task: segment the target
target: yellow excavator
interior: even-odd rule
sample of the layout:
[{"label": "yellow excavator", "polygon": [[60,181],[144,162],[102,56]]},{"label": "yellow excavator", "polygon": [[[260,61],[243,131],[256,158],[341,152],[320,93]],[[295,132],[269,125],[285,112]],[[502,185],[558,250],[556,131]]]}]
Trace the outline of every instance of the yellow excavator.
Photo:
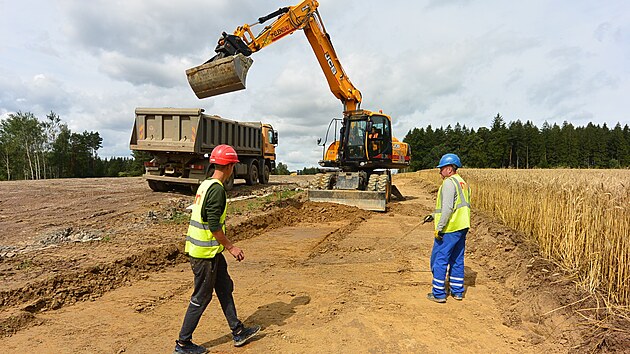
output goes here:
[{"label": "yellow excavator", "polygon": [[[321,145],[325,148],[323,158],[319,163],[327,171],[317,175],[314,187],[307,192],[309,200],[351,205],[370,210],[385,211],[387,203],[393,195],[400,199],[404,199],[396,187],[391,184],[391,169],[402,169],[409,166],[411,153],[408,145],[393,137],[390,117],[382,113],[360,109],[362,98],[360,91],[353,85],[344,71],[320,16],[316,0],[305,0],[295,6],[285,7],[259,18],[256,23],[239,26],[232,35],[223,32],[215,49],[216,55],[202,65],[187,70],[186,74],[191,87],[199,99],[244,89],[247,73],[253,62],[250,55],[298,30],[303,30],[323,71],[332,92],[343,104],[343,118],[332,120],[328,129],[340,125],[339,129],[333,132],[333,142],[326,148],[326,141]],[[252,32],[252,27],[274,18],[276,19],[255,36]]]}]

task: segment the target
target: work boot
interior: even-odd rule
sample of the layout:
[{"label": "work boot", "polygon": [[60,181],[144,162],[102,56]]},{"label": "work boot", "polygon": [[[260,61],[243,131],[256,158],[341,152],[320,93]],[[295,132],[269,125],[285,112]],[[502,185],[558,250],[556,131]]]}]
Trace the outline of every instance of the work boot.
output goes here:
[{"label": "work boot", "polygon": [[463,294],[458,294],[452,293],[451,295],[454,299],[458,301],[462,301],[463,299]]},{"label": "work boot", "polygon": [[176,344],[174,352],[174,354],[202,354],[207,353],[207,349],[205,347],[198,345],[195,344],[191,341],[182,341],[176,340]]},{"label": "work boot", "polygon": [[427,299],[428,299],[435,302],[440,303],[444,303],[446,302],[446,298],[436,298],[433,293],[428,293],[427,295]]},{"label": "work boot", "polygon": [[243,327],[238,334],[234,334],[233,336],[234,342],[234,346],[239,347],[247,343],[247,341],[253,337],[260,331],[261,327],[258,325],[250,327]]}]

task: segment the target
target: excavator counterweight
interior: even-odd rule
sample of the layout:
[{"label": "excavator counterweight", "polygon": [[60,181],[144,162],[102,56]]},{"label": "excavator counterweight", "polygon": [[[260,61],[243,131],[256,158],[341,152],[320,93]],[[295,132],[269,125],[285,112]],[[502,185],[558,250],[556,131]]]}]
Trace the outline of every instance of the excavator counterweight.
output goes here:
[{"label": "excavator counterweight", "polygon": [[190,85],[197,97],[201,99],[239,90],[245,89],[246,75],[254,60],[240,53],[238,54],[207,62],[199,66],[186,70],[186,74]]}]

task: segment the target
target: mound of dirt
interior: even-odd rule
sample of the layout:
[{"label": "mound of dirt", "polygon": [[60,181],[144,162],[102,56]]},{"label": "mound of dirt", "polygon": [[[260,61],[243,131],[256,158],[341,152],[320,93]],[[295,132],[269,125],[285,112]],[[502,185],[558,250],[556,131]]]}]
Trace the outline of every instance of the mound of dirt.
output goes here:
[{"label": "mound of dirt", "polygon": [[[15,275],[49,271],[48,275],[19,287],[17,279],[11,288],[0,291],[0,307],[4,310],[11,307],[15,310],[6,311],[0,319],[0,336],[10,335],[20,329],[38,323],[34,314],[39,312],[57,309],[78,302],[98,298],[107,292],[146,277],[148,273],[157,271],[165,267],[188,261],[183,251],[183,238],[176,236],[171,241],[159,245],[140,248],[138,252],[125,256],[130,250],[120,253],[113,260],[84,262],[82,266],[72,266],[73,258],[69,258],[69,250],[59,250],[65,255],[53,261],[22,255],[3,263],[0,272],[5,275]],[[370,213],[356,208],[336,204],[304,202],[301,194],[295,198],[269,203],[260,211],[251,214],[236,224],[229,223],[229,236],[232,241],[244,240],[277,228],[303,223],[313,223],[343,220],[366,220]],[[144,225],[167,223],[180,215],[182,220],[189,221],[186,209],[190,202],[185,198],[172,198],[168,202],[154,206],[140,223]],[[72,236],[75,232],[71,229],[53,232],[44,238],[47,244],[61,244],[73,241]],[[104,250],[111,245],[96,243],[90,246],[93,250]],[[142,311],[154,305],[139,303],[136,311]],[[82,231],[79,235],[90,235]],[[185,229],[185,224],[178,228]]]},{"label": "mound of dirt", "polygon": [[294,225],[300,223],[317,223],[344,220],[350,220],[358,218],[367,219],[371,213],[354,207],[329,203],[316,203],[300,200],[300,198],[281,201],[277,203],[272,203],[263,208],[261,212],[236,225],[230,227],[229,232],[230,239],[234,241],[244,240],[277,228]]}]

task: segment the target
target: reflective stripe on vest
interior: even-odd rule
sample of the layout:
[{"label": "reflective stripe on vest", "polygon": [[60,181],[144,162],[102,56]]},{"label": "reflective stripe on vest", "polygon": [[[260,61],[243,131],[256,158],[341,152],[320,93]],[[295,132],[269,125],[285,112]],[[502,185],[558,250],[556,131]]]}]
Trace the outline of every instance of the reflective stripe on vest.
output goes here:
[{"label": "reflective stripe on vest", "polygon": [[[462,178],[457,173],[443,181],[449,180],[456,186],[456,199],[453,212],[442,232],[446,233],[461,230],[470,227],[470,188]],[[436,203],[436,208],[434,212],[434,223],[436,230],[442,213],[442,186],[440,186]],[[466,186],[465,192],[462,186]]]},{"label": "reflective stripe on vest", "polygon": [[[210,179],[202,182],[198,189],[192,209],[191,217],[186,238],[185,250],[191,257],[198,258],[212,258],[217,254],[222,252],[224,248],[214,237],[209,228],[208,223],[202,220],[201,213],[204,207],[204,202],[207,192],[213,184],[217,183],[223,186],[219,180],[215,179]],[[225,222],[227,211],[227,197],[225,208],[220,218],[221,227],[224,232],[226,231]]]}]

